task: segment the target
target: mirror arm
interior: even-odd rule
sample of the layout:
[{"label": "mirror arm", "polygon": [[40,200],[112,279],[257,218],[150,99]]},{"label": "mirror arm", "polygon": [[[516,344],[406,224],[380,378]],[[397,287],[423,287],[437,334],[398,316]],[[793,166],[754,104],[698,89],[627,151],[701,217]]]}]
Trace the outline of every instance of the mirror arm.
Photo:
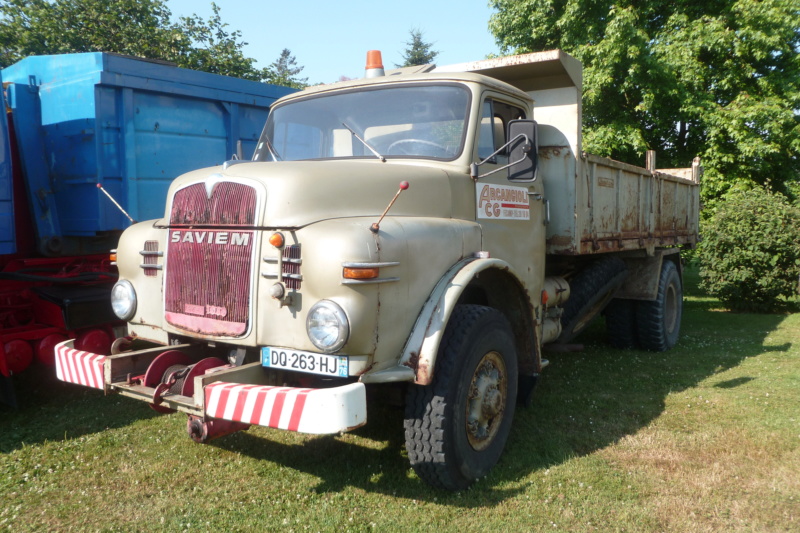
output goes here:
[{"label": "mirror arm", "polygon": [[[499,148],[493,153],[478,163],[474,163],[470,164],[470,176],[475,181],[506,169],[525,160],[527,153],[531,150],[532,143],[529,137],[523,133],[520,133],[512,139]],[[509,163],[503,166],[482,175],[478,175],[478,167],[484,164],[514,143],[520,138],[524,138],[525,146],[522,150],[526,155],[517,161]]]}]

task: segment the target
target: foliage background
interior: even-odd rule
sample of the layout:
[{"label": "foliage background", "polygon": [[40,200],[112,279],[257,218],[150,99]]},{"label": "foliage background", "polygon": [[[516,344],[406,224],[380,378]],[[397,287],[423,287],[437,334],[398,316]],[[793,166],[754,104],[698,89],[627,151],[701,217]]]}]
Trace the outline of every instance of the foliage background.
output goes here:
[{"label": "foliage background", "polygon": [[239,30],[230,31],[222,19],[219,6],[212,3],[213,14],[207,21],[198,16],[180,17],[177,23],[170,22],[171,12],[162,0],[10,0],[0,3],[0,69],[30,55],[56,54],[83,52],[111,52],[146,58],[170,61],[180,67],[300,88],[306,85],[306,80],[296,77],[303,67],[298,67],[290,51],[285,49],[271,66],[259,69],[255,65],[255,60],[243,54],[245,43]]},{"label": "foliage background", "polygon": [[800,4],[794,0],[704,0],[491,0],[496,12],[489,25],[503,52],[521,53],[560,48],[584,62],[584,150],[639,165],[647,149],[657,149],[660,168],[686,167],[699,154],[705,168],[703,196],[708,203],[733,188],[770,184],[774,190],[795,195],[800,171]]}]

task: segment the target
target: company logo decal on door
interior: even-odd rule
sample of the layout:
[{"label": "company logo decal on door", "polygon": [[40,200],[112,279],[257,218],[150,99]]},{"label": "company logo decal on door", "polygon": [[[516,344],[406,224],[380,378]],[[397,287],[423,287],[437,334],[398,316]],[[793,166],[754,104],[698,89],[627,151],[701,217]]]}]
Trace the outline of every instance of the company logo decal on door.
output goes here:
[{"label": "company logo decal on door", "polygon": [[476,183],[477,205],[477,219],[530,220],[530,208],[527,188],[481,183]]}]

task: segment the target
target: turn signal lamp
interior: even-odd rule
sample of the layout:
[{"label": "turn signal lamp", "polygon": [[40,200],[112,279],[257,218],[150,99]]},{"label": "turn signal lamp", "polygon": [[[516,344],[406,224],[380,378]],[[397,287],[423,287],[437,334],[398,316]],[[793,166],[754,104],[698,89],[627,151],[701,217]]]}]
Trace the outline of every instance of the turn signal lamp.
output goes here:
[{"label": "turn signal lamp", "polygon": [[283,234],[279,233],[274,233],[268,239],[270,244],[277,248],[280,248],[284,246],[285,240]]},{"label": "turn signal lamp", "polygon": [[346,279],[362,280],[369,279],[375,279],[379,277],[379,268],[359,268],[345,267],[343,270],[343,277]]}]

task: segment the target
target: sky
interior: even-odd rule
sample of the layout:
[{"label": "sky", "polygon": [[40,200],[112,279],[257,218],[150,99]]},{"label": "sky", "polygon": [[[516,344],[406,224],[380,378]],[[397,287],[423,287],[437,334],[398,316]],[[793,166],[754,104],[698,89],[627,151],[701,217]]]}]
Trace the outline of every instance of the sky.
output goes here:
[{"label": "sky", "polygon": [[[222,20],[228,24],[227,31],[241,31],[243,41],[249,43],[243,50],[245,55],[256,59],[259,68],[268,66],[277,59],[284,48],[288,48],[304,69],[297,77],[307,79],[310,84],[335,82],[342,76],[358,78],[363,76],[367,50],[381,50],[385,68],[389,69],[402,62],[412,28],[421,30],[424,42],[432,43],[432,50],[440,52],[435,61],[439,65],[456,64],[485,58],[489,54],[500,52],[488,28],[488,21],[493,11],[488,5],[488,0],[338,0],[300,0],[279,2],[267,0],[216,0]],[[174,18],[196,14],[207,20],[211,13],[211,0],[166,0]]]}]

